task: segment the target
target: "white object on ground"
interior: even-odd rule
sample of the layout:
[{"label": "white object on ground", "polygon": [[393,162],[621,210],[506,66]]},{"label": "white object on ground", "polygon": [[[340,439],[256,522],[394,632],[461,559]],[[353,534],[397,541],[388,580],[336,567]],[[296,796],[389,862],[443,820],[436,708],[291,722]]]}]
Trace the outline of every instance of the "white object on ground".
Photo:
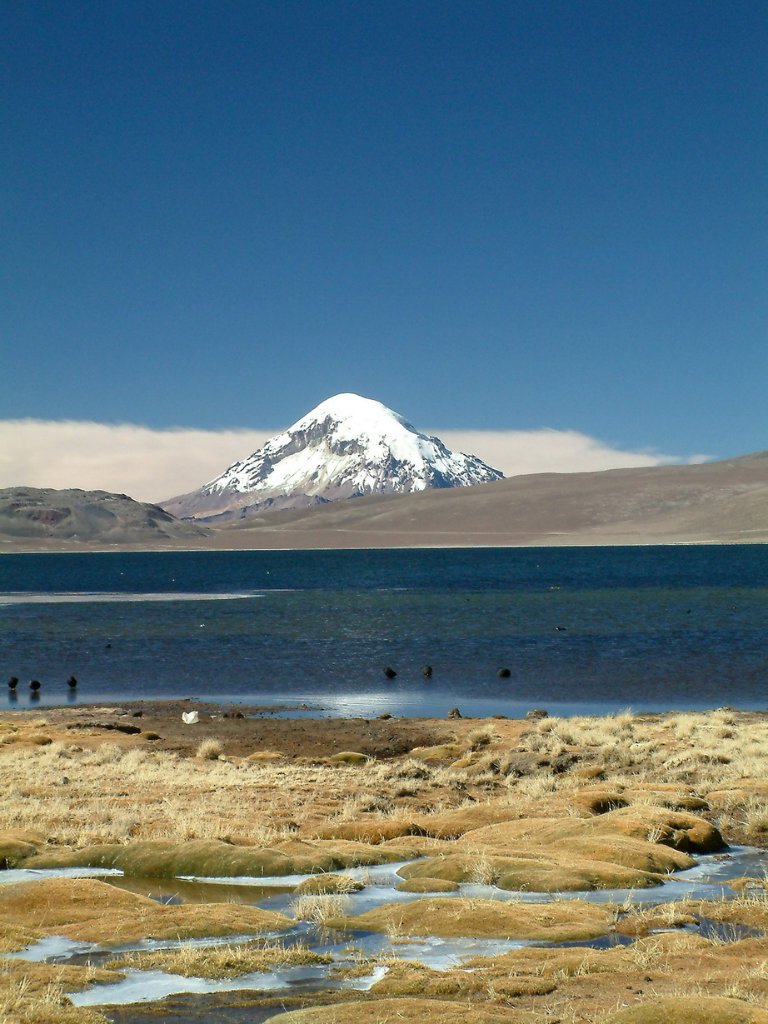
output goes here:
[{"label": "white object on ground", "polygon": [[186,724],[195,724],[199,722],[199,715],[197,711],[192,711],[188,712],[182,712],[182,721]]}]

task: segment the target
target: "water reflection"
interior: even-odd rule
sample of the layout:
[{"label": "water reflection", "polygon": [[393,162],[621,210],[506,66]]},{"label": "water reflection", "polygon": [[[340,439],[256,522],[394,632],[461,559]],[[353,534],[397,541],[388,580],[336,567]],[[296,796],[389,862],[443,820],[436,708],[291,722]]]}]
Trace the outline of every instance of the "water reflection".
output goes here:
[{"label": "water reflection", "polygon": [[150,898],[165,905],[226,903],[250,905],[258,905],[264,900],[279,894],[287,894],[293,892],[294,886],[265,886],[257,884],[228,884],[224,882],[203,882],[177,878],[156,878],[111,876],[103,879],[120,889]]}]

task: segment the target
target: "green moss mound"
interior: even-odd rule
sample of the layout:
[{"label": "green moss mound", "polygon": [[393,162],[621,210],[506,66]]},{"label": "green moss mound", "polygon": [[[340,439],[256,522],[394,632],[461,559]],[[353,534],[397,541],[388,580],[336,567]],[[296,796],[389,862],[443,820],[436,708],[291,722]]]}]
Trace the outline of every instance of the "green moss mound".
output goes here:
[{"label": "green moss mound", "polygon": [[498,900],[427,897],[412,902],[387,904],[353,917],[327,922],[333,926],[418,936],[498,938],[528,938],[556,942],[589,940],[608,933],[613,925],[613,908],[577,900],[543,904],[504,902]]},{"label": "green moss mound", "polygon": [[491,1006],[471,1006],[465,1002],[412,998],[392,998],[334,1004],[327,1006],[283,1013],[268,1019],[268,1024],[423,1024],[427,1021],[431,1024],[534,1024],[545,1019],[538,1014]]},{"label": "green moss mound", "polygon": [[368,756],[360,752],[352,751],[343,751],[333,755],[328,759],[332,763],[341,763],[352,766],[361,766],[366,764],[370,759]]},{"label": "green moss mound", "polygon": [[748,1003],[728,998],[695,996],[697,997],[674,997],[648,1001],[622,1010],[604,1019],[603,1024],[768,1024],[768,1011]]},{"label": "green moss mound", "polygon": [[43,837],[36,834],[20,830],[0,831],[0,870],[15,868],[30,857],[36,854],[39,846],[43,845],[44,841]]},{"label": "green moss mound", "polygon": [[431,877],[414,877],[398,883],[395,887],[398,891],[416,893],[443,892],[453,892],[458,891],[459,887],[457,882],[446,879]]},{"label": "green moss mound", "polygon": [[290,927],[293,922],[282,914],[253,907],[222,904],[187,904],[170,907],[95,879],[51,878],[32,882],[0,887],[0,932],[9,922],[16,928],[26,928],[36,936],[61,935],[74,939],[106,945],[117,945],[146,938],[186,938],[276,932]]},{"label": "green moss mound", "polygon": [[295,890],[296,894],[346,894],[362,891],[365,887],[364,882],[343,875],[322,873],[311,876],[300,883]]},{"label": "green moss mound", "polygon": [[107,867],[119,869],[129,876],[154,877],[196,876],[201,877],[262,877],[337,871],[345,868],[393,862],[403,858],[403,850],[380,850],[365,844],[340,841],[314,844],[290,840],[270,848],[241,847],[216,840],[197,840],[180,843],[162,840],[147,840],[124,845],[116,844],[90,847],[77,851],[52,851],[32,857],[25,862],[26,867],[49,868],[66,866]]},{"label": "green moss mound", "polygon": [[355,841],[376,845],[394,839],[423,835],[423,831],[419,825],[412,821],[402,820],[386,820],[382,821],[369,821],[339,822],[327,826],[313,833],[320,839],[341,839],[347,841]]}]

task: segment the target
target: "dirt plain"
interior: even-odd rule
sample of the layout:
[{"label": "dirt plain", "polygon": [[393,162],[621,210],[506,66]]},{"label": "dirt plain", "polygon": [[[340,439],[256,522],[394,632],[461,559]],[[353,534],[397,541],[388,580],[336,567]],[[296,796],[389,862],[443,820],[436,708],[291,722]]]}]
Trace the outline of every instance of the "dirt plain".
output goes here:
[{"label": "dirt plain", "polygon": [[[0,714],[0,863],[9,868],[116,866],[132,877],[313,875],[313,885],[295,897],[292,914],[330,929],[363,928],[401,942],[437,936],[534,940],[538,945],[503,951],[442,971],[391,955],[360,960],[361,971],[383,963],[388,970],[368,991],[332,990],[286,995],[253,990],[194,997],[198,1020],[275,1020],[277,1024],[425,1021],[477,1024],[564,1024],[768,1021],[768,901],[764,873],[731,880],[733,900],[672,899],[659,905],[588,901],[583,895],[603,889],[654,890],[704,855],[729,858],[729,844],[768,844],[768,714],[724,708],[704,713],[565,719],[312,719],[267,717],[254,708],[172,702],[10,711]],[[290,915],[218,902],[166,906],[101,880],[52,877],[0,887],[0,949],[9,954],[45,936],[61,935],[110,947],[135,938],[238,936],[218,959],[188,948],[162,954],[166,971],[224,977],[289,955],[276,938],[269,948],[243,947],[243,935],[275,934],[295,923]],[[17,1024],[192,1019],[185,996],[131,1008],[74,1008],[64,993],[106,982],[137,966],[136,955],[117,952],[112,962],[90,966],[3,960],[0,972],[0,1019]],[[400,891],[414,894],[349,917],[347,868],[402,862]],[[465,896],[458,888],[468,882],[492,887],[500,896],[517,892],[542,894],[533,901]],[[181,715],[197,709],[199,722],[187,725]]]}]

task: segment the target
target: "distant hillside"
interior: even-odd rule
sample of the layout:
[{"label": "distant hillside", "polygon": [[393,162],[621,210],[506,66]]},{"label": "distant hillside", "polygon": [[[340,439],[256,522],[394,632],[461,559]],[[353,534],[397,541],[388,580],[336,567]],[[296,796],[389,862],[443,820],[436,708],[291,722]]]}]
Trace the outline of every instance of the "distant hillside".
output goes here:
[{"label": "distant hillside", "polygon": [[214,529],[180,521],[155,505],[141,504],[125,496],[99,492],[38,490],[30,488],[0,489],[0,550],[74,550],[114,546],[145,548],[187,547],[203,549],[320,548],[420,546],[474,546],[768,542],[768,451],[701,465],[626,469],[587,473],[528,475],[467,487],[424,490],[416,493],[377,495],[295,509],[264,511],[242,521],[229,522]]},{"label": "distant hillside", "polygon": [[149,547],[176,545],[185,542],[200,542],[209,532],[197,526],[181,522],[158,506],[138,502],[125,495],[100,491],[66,490],[15,487],[0,490],[0,550],[71,549],[118,545]]},{"label": "distant hillside", "polygon": [[369,497],[307,509],[273,512],[219,530],[211,543],[224,547],[340,547],[611,544],[643,544],[768,541],[768,451],[723,461],[694,465],[625,469],[586,473],[525,475],[469,488]]}]

